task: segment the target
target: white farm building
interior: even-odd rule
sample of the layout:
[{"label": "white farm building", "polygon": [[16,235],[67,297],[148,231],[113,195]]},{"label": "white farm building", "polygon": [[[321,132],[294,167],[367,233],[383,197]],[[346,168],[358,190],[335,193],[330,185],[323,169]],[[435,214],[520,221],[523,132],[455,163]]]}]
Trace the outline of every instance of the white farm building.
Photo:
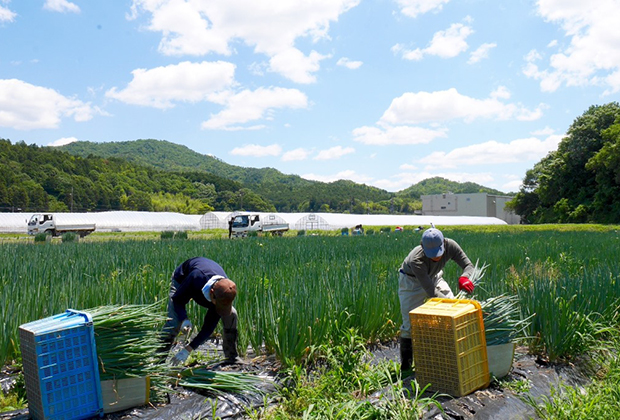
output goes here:
[{"label": "white farm building", "polygon": [[499,218],[509,224],[519,224],[521,220],[519,216],[505,208],[506,203],[514,198],[514,197],[483,193],[461,194],[445,193],[447,194],[422,195],[422,215],[452,216],[475,216]]}]

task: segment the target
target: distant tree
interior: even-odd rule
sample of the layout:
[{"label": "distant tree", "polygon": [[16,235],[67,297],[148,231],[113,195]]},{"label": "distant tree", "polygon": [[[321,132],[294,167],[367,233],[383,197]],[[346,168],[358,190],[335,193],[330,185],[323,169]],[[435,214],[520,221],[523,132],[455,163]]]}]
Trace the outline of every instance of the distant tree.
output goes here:
[{"label": "distant tree", "polygon": [[615,120],[613,125],[602,131],[602,136],[605,142],[604,146],[586,163],[586,169],[596,173],[596,177],[597,187],[592,206],[594,217],[604,222],[620,222],[620,117]]},{"label": "distant tree", "polygon": [[151,199],[148,193],[141,191],[136,191],[128,196],[126,207],[127,210],[142,211],[153,211],[153,206],[151,202]]}]

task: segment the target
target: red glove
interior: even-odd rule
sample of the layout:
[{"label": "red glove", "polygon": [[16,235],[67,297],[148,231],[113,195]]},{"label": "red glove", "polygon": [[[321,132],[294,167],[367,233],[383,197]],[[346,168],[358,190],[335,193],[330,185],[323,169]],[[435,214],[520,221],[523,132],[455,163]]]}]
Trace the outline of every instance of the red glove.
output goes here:
[{"label": "red glove", "polygon": [[474,285],[469,278],[463,276],[459,278],[459,289],[465,291],[470,294],[474,291]]}]

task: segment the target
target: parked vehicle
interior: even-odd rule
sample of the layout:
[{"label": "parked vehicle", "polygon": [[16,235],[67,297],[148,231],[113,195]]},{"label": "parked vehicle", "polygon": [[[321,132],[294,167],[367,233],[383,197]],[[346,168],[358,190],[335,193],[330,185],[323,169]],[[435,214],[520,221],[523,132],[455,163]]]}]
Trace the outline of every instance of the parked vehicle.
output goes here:
[{"label": "parked vehicle", "polygon": [[233,237],[243,237],[247,236],[249,232],[261,232],[270,233],[273,235],[282,236],[284,232],[288,231],[289,227],[288,223],[283,223],[274,215],[262,215],[254,213],[247,214],[240,214],[234,217],[231,228]]},{"label": "parked vehicle", "polygon": [[69,232],[73,232],[83,237],[95,231],[97,225],[93,224],[82,224],[70,223],[63,214],[43,213],[33,214],[28,222],[28,235],[35,235],[39,233],[46,233],[55,236],[60,236],[65,233]]}]

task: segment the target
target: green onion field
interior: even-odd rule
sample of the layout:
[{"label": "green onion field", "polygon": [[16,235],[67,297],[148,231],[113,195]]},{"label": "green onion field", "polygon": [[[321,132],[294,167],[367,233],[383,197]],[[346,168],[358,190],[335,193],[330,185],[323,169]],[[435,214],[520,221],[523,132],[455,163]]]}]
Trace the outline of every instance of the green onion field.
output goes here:
[{"label": "green onion field", "polygon": [[[190,235],[189,239],[167,240],[149,236],[98,240],[95,234],[88,241],[37,243],[29,239],[0,242],[0,318],[0,364],[4,366],[20,359],[18,329],[21,324],[63,312],[68,308],[81,310],[107,305],[152,304],[164,314],[171,274],[176,266],[189,257],[204,256],[217,260],[237,284],[239,293],[235,303],[240,319],[240,347],[274,354],[284,367],[300,366],[316,350],[342,341],[343,331],[354,331],[364,343],[394,340],[398,335],[400,317],[397,293],[398,269],[403,259],[420,240],[421,233],[408,228],[403,231],[361,236],[320,235],[314,236],[257,237],[229,240],[223,235]],[[482,284],[476,290],[476,298],[482,300],[501,295],[516,296],[523,319],[529,318],[530,326],[518,340],[550,361],[570,361],[576,357],[597,351],[619,324],[620,280],[620,236],[616,227],[596,225],[543,225],[539,226],[441,227],[445,236],[457,240],[473,262],[487,265]],[[456,264],[449,262],[443,275],[456,293],[460,270]],[[190,303],[189,314],[195,325],[201,325],[204,309]],[[554,418],[550,413],[566,410],[566,405],[555,406],[550,402],[541,411]],[[578,392],[570,402],[578,414],[583,408]],[[609,385],[589,391],[597,399],[602,388],[608,394]],[[620,382],[610,377],[613,393]],[[612,363],[610,373],[618,372]]]},{"label": "green onion field", "polygon": [[[404,232],[353,237],[341,236],[260,237],[241,240],[130,240],[81,243],[5,244],[0,245],[1,316],[0,363],[5,364],[19,355],[18,328],[21,324],[63,312],[67,308],[79,310],[103,305],[160,303],[164,313],[170,274],[187,257],[202,255],[218,261],[238,286],[239,294],[235,304],[240,315],[241,342],[259,350],[263,345],[285,363],[293,363],[302,359],[310,346],[323,344],[331,338],[336,322],[342,327],[355,327],[366,340],[386,340],[396,336],[400,321],[397,293],[397,271],[402,260],[419,241],[419,233],[408,230]],[[500,226],[482,227],[443,228],[445,235],[458,241],[472,260],[488,264],[483,286],[476,292],[479,299],[506,293],[519,295],[523,318],[533,314],[529,344],[547,353],[551,359],[568,357],[578,354],[588,346],[587,328],[597,322],[605,323],[616,315],[620,293],[620,236],[615,229],[598,226],[586,229],[582,226],[574,228]],[[459,267],[452,263],[446,267],[445,278],[455,290]],[[199,324],[203,316],[198,305],[190,305],[190,316]]]}]

